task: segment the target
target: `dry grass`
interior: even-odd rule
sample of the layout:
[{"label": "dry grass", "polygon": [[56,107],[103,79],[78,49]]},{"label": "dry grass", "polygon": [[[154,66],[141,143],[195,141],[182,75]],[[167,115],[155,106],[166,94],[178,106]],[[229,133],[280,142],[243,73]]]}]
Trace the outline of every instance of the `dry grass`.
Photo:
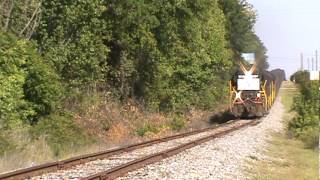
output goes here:
[{"label": "dry grass", "polygon": [[[47,143],[43,138],[32,142],[26,133],[18,135],[22,137],[14,137],[14,139],[20,139],[18,150],[13,151],[0,158],[0,173],[28,167],[35,165],[60,160],[76,156],[101,151],[113,147],[144,141],[150,139],[159,138],[177,133],[171,126],[175,114],[164,114],[152,112],[148,112],[142,107],[130,100],[125,106],[107,97],[98,94],[84,99],[80,102],[73,105],[74,113],[74,120],[77,124],[85,129],[89,134],[97,139],[96,143],[80,148],[74,148],[62,153],[60,157],[55,157]],[[185,131],[190,129],[206,127],[210,125],[209,119],[212,115],[225,109],[227,105],[222,105],[215,108],[215,112],[209,111],[202,111],[193,109],[186,113],[180,117],[186,121],[186,126],[180,130]],[[139,136],[137,132],[146,126],[151,127],[145,131],[143,137]],[[148,131],[150,128],[155,130]]]},{"label": "dry grass", "polygon": [[31,144],[26,144],[17,150],[4,154],[5,155],[0,158],[0,172],[12,171],[13,170],[25,167],[29,167],[35,164],[43,162],[50,162],[54,160],[55,160],[52,152],[46,143],[43,139],[41,139]]},{"label": "dry grass", "polygon": [[317,180],[319,176],[318,175],[318,158],[319,152],[315,150],[306,149],[301,141],[290,139],[288,139],[281,134],[276,134],[271,142],[269,147],[266,151],[267,158],[263,160],[256,163],[253,171],[250,172],[254,175],[252,179],[265,180]]},{"label": "dry grass", "polygon": [[5,153],[4,155],[0,157],[0,173],[2,173],[24,168],[49,162],[52,162],[73,157],[86,154],[100,151],[105,150],[108,146],[102,144],[94,144],[82,147],[75,148],[65,153],[61,156],[59,158],[55,156],[49,145],[47,143],[44,138],[40,138],[37,140],[32,141],[26,138],[27,139],[20,140],[21,145],[14,150],[9,153]]}]

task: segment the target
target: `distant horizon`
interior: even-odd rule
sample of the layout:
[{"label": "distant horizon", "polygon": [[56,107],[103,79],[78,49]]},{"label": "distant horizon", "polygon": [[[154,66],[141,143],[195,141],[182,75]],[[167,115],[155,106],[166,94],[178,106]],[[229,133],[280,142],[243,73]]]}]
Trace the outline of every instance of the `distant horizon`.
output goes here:
[{"label": "distant horizon", "polygon": [[269,68],[270,70],[278,68],[285,69],[287,78],[295,72],[300,69],[301,65],[300,54],[304,53],[304,68],[307,69],[307,59],[315,56],[315,51],[318,50],[318,71],[320,68],[320,60],[319,56],[320,48],[320,24],[315,20],[320,19],[320,12],[318,9],[320,6],[320,0],[314,0],[303,1],[299,0],[271,0],[267,1],[255,0],[249,0],[247,1],[253,5],[253,9],[256,10],[258,15],[255,30],[258,35],[268,50],[267,54],[268,58]]}]

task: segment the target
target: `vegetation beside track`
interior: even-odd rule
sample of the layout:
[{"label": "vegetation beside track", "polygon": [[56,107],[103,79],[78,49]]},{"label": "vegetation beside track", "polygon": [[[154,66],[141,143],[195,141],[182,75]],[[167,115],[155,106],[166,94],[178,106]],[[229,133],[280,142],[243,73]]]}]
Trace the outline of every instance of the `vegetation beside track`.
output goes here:
[{"label": "vegetation beside track", "polygon": [[299,87],[291,82],[285,82],[282,87],[284,88],[280,93],[282,103],[284,104],[286,111],[283,118],[283,122],[286,126],[285,133],[281,133],[273,134],[272,138],[264,152],[266,159],[256,161],[252,165],[253,169],[248,170],[249,173],[252,179],[265,180],[271,180],[276,179],[283,180],[290,179],[294,180],[307,179],[314,180],[318,179],[318,165],[319,149],[312,148],[306,143],[299,138],[292,136],[292,131],[290,123],[294,122],[298,116],[297,112],[293,111],[292,107],[296,104],[296,97],[300,95]]},{"label": "vegetation beside track", "polygon": [[319,81],[310,81],[310,75],[308,71],[299,71],[293,75],[293,79],[295,79],[295,83],[299,85],[299,90],[300,92],[298,96],[294,99],[294,103],[291,109],[297,113],[297,114],[289,123],[288,127],[293,136],[299,139],[304,142],[307,147],[312,148],[318,148],[319,144],[319,139],[320,105],[320,85]]}]

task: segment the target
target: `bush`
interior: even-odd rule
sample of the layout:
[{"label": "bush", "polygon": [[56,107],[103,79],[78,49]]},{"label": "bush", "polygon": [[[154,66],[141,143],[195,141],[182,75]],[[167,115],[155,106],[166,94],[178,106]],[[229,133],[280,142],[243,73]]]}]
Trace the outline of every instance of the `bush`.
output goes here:
[{"label": "bush", "polygon": [[305,81],[299,81],[300,85],[300,95],[294,99],[294,103],[292,109],[297,112],[297,116],[290,121],[288,125],[289,131],[291,131],[295,137],[301,140],[305,143],[307,147],[316,147],[319,142],[319,110],[320,106],[318,101],[319,93],[319,82],[315,81],[303,80]]},{"label": "bush", "polygon": [[88,136],[88,135],[84,133],[83,129],[82,129],[74,123],[70,115],[61,114],[54,114],[44,118],[40,119],[39,123],[37,124],[31,132],[34,138],[38,138],[43,135],[44,137],[53,151],[56,156],[60,156],[62,153],[70,151],[69,149],[76,148],[91,142],[93,139]]},{"label": "bush", "polygon": [[305,143],[306,147],[311,148],[317,148],[319,144],[319,128],[315,127],[308,127],[303,130],[303,131],[299,136],[300,139]]},{"label": "bush", "polygon": [[159,127],[158,127],[155,125],[153,125],[149,123],[144,123],[143,125],[136,130],[137,135],[142,136],[143,136],[147,133],[149,132],[154,133],[158,133],[160,131]]},{"label": "bush", "polygon": [[51,65],[38,55],[37,56],[36,49],[31,45],[29,50],[31,55],[26,64],[26,69],[27,73],[26,80],[24,86],[24,92],[26,100],[27,100],[33,104],[33,109],[36,111],[37,115],[31,119],[30,118],[31,123],[35,123],[38,119],[38,118],[42,116],[47,115],[54,111],[58,108],[62,98],[62,95],[64,91],[63,87],[59,81],[59,77],[56,73]]},{"label": "bush", "polygon": [[310,76],[309,72],[305,70],[306,71],[298,71],[292,75],[291,75],[290,79],[291,81],[295,81],[295,83],[300,84],[302,84],[309,81],[310,77]]},{"label": "bush", "polygon": [[178,115],[174,116],[174,117],[170,125],[171,125],[171,129],[177,131],[178,131],[185,127],[186,126],[186,122],[182,116]]},{"label": "bush", "polygon": [[28,117],[29,117],[35,114],[30,103],[24,98],[23,85],[24,85],[27,74],[25,67],[28,60],[30,58],[29,53],[29,44],[23,40],[19,40],[11,34],[0,32],[0,131],[4,129],[14,129],[14,127],[18,126],[27,121]]},{"label": "bush", "polygon": [[39,55],[35,46],[32,42],[16,38],[15,36],[7,33],[1,33],[0,36],[0,102],[0,128],[11,128],[20,124],[28,122],[33,123],[41,116],[46,115],[53,111],[56,106],[57,108],[63,89],[59,81],[58,75],[54,71],[52,67]]},{"label": "bush", "polygon": [[6,137],[1,134],[0,135],[0,156],[1,156],[6,152],[12,149],[13,147],[14,149],[14,146],[10,140]]}]

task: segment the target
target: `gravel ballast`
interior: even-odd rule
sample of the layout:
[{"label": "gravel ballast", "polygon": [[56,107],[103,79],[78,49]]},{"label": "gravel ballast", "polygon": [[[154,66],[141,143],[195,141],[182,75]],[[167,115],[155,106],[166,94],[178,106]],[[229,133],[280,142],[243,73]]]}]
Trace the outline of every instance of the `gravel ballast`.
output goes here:
[{"label": "gravel ballast", "polygon": [[129,152],[118,155],[115,155],[105,159],[97,160],[92,161],[84,164],[78,165],[70,169],[64,170],[60,170],[56,172],[45,174],[31,178],[35,180],[51,179],[57,180],[62,179],[80,179],[101,172],[108,170],[112,168],[137,159],[169,149],[173,148],[178,146],[210,135],[215,134],[227,127],[230,128],[237,124],[239,125],[247,121],[243,120],[241,121],[236,121],[235,124],[229,124],[223,127],[219,127],[215,129],[197,134],[160,143],[156,144]]},{"label": "gravel ballast", "polygon": [[148,180],[159,179],[201,179],[205,180],[212,179],[246,179],[245,169],[250,167],[248,165],[248,161],[253,161],[264,158],[262,151],[267,146],[267,142],[271,137],[272,132],[281,132],[283,128],[282,121],[283,114],[285,110],[283,106],[278,98],[270,111],[269,115],[261,119],[261,123],[257,125],[240,130],[218,139],[216,139],[187,150],[184,152],[166,159],[160,162],[146,166],[146,167],[130,173],[125,177],[117,178],[122,180],[127,179],[139,180],[142,179]]}]

